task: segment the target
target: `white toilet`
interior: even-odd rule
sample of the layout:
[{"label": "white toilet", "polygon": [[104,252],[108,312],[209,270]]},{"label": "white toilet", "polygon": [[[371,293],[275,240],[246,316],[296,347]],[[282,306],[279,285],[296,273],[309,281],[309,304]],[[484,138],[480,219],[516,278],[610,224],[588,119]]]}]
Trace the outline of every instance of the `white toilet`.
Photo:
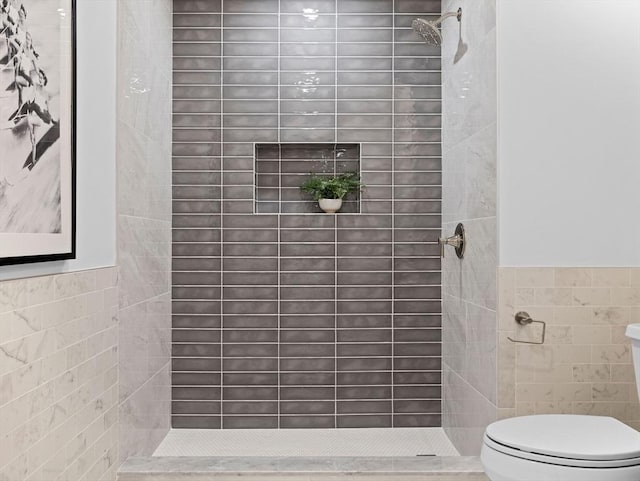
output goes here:
[{"label": "white toilet", "polygon": [[[486,430],[482,447],[481,460],[487,475],[491,481],[640,481],[640,433],[613,418],[593,416],[567,415],[537,415],[506,419],[492,424]],[[631,340],[638,389],[640,394],[640,323],[628,326],[626,333]]]}]

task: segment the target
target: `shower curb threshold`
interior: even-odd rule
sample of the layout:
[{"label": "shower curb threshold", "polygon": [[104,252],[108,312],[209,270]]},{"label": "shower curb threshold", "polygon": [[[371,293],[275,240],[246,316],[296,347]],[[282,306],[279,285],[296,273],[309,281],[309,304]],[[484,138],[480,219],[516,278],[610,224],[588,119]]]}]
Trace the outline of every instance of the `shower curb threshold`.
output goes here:
[{"label": "shower curb threshold", "polygon": [[487,480],[478,457],[437,457],[432,457],[171,457],[141,457],[129,458],[121,467],[118,473],[118,481],[202,481],[206,480],[225,481],[229,480],[256,481],[274,481],[280,479],[288,481],[344,480],[357,481],[371,480],[382,481],[415,481],[424,480],[453,481],[483,481]]}]

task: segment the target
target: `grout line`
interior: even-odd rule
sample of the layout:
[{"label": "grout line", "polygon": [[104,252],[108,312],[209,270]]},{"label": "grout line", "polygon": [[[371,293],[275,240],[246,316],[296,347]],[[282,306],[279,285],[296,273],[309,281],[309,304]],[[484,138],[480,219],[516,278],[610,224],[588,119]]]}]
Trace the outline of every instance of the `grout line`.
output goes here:
[{"label": "grout line", "polygon": [[278,342],[278,365],[277,380],[278,386],[277,421],[278,429],[282,428],[281,421],[282,417],[281,408],[281,392],[282,386],[281,371],[281,305],[282,297],[281,282],[282,260],[282,251],[281,247],[282,237],[282,219],[281,215],[282,207],[282,153],[281,134],[281,41],[282,32],[281,27],[281,15],[282,13],[281,0],[278,0],[278,82],[278,130],[277,134],[278,142],[278,265],[277,282],[278,288],[277,295],[278,299],[277,314]]},{"label": "grout line", "polygon": [[[220,148],[221,152],[220,159],[220,368],[220,429],[224,429],[224,411],[223,407],[224,395],[224,344],[223,339],[225,318],[224,313],[224,207],[224,176],[225,172],[224,131],[225,120],[223,103],[224,95],[224,58],[225,44],[221,42],[220,61]],[[225,9],[224,0],[220,0],[220,30],[221,38],[224,37],[225,25],[224,13]]]},{"label": "grout line", "polygon": [[[387,14],[380,12],[363,12],[355,11],[353,12],[341,12],[341,15],[349,17],[362,17],[373,16],[382,17]],[[227,14],[240,17],[245,16],[275,16],[275,13],[265,12],[235,12]],[[187,11],[183,12],[179,11],[178,12],[174,11],[173,16],[182,15],[214,15],[218,13],[214,12],[209,12],[205,11],[201,12],[196,11],[192,12]],[[438,13],[426,13],[422,12],[404,12],[397,15],[400,16],[408,16],[410,17],[418,15],[425,16],[431,16],[437,18],[441,15]],[[284,12],[281,16],[298,17],[300,14],[293,12]],[[319,13],[318,17],[326,17],[333,16],[335,13]]]},{"label": "grout line", "polygon": [[[170,360],[162,366],[149,377],[145,382],[140,385],[133,391],[124,399],[117,403],[121,406],[132,398],[149,384],[159,375],[160,375],[165,368],[171,373],[172,371],[171,364],[171,360]],[[103,353],[108,351],[111,349],[107,349]]]},{"label": "grout line", "polygon": [[[339,120],[338,111],[339,102],[338,101],[338,78],[339,74],[338,67],[338,36],[339,32],[338,27],[338,0],[335,0],[334,4],[335,12],[333,20],[334,20],[334,85],[335,90],[334,93],[334,140],[336,145],[339,139],[338,120]],[[335,174],[335,155],[334,153],[334,176]]]},{"label": "grout line", "polygon": [[[334,217],[335,226],[334,224],[334,284],[333,288],[334,294],[334,347],[334,427],[338,429],[338,346],[339,325],[338,320],[338,285],[339,273],[338,250],[338,220],[337,213]],[[337,0],[336,1],[336,11],[337,9]]]},{"label": "grout line", "polygon": [[[281,91],[282,87],[281,80],[282,75],[281,68],[281,56],[282,52],[281,49],[282,39],[281,16],[282,15],[281,0],[278,0],[278,29],[277,33],[278,37],[278,58],[277,62],[278,94],[278,116],[277,120],[278,124],[277,138],[279,145],[281,141]],[[280,151],[279,160],[281,161],[282,156]],[[279,172],[281,172],[280,166],[279,164]]]},{"label": "grout line", "polygon": [[[338,250],[338,217],[334,214],[334,307],[334,387],[334,428],[338,428],[338,333],[339,335],[338,326],[338,295],[339,273]],[[338,109],[339,105],[338,98],[339,95],[336,87],[334,95],[334,138],[335,142],[334,149],[334,175],[335,177],[337,166],[337,145],[339,138],[338,121],[339,123]],[[335,30],[334,35],[334,79],[336,86],[338,82],[338,0],[335,0],[334,5],[335,10],[334,23]]]},{"label": "grout line", "polygon": [[[391,149],[392,176],[391,181],[391,224],[391,234],[392,238],[391,243],[391,324],[391,408],[391,420],[392,428],[395,427],[395,381],[394,377],[395,369],[395,287],[395,242],[396,238],[395,223],[396,204],[395,201],[395,140],[396,115],[395,102],[395,29],[392,32],[392,52],[391,63],[392,71],[391,104],[392,108]],[[395,27],[395,0],[392,0],[392,23]]]}]

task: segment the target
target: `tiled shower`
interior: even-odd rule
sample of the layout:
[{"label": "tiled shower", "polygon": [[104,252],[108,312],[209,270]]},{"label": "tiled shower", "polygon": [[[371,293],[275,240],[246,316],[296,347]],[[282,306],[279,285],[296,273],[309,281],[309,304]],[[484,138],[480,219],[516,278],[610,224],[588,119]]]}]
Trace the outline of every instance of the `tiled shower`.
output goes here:
[{"label": "tiled shower", "polygon": [[[439,48],[427,46],[409,27],[414,17],[437,18],[441,9],[440,1],[430,0],[226,0],[174,0],[173,281],[172,420],[173,428],[281,428],[428,427],[441,426],[441,267],[437,242],[441,227],[441,61]],[[348,198],[343,211],[336,215],[323,214],[297,188],[311,172],[339,172],[358,171],[366,187],[359,196]]]},{"label": "tiled shower", "polygon": [[[640,322],[640,260],[636,249],[610,249],[610,232],[624,224],[627,239],[638,239],[635,211],[638,146],[632,134],[640,102],[636,36],[640,7],[624,3],[625,13],[609,20],[616,33],[605,45],[592,35],[594,20],[602,16],[601,2],[474,1],[334,0],[77,0],[77,259],[62,263],[2,266],[0,276],[0,479],[8,481],[78,480],[127,481],[215,479],[318,480],[422,479],[487,481],[479,456],[486,427],[498,419],[541,414],[607,415],[639,430],[640,414],[627,325]],[[326,215],[298,186],[312,173],[333,174],[358,171],[368,188],[347,198],[340,214]],[[408,28],[413,18],[435,19],[439,13],[451,12],[442,24],[443,51],[428,47]],[[450,235],[460,221],[469,239],[463,261],[448,246],[441,262],[436,238]],[[510,340],[540,340],[541,331],[514,322],[520,310],[548,324],[544,345],[515,344]],[[568,226],[580,243],[557,242],[557,225]],[[557,22],[544,36],[536,35],[537,20]],[[606,60],[604,68],[593,70],[592,57]],[[612,117],[620,122],[590,123],[588,119]],[[603,186],[617,186],[597,197]]]}]

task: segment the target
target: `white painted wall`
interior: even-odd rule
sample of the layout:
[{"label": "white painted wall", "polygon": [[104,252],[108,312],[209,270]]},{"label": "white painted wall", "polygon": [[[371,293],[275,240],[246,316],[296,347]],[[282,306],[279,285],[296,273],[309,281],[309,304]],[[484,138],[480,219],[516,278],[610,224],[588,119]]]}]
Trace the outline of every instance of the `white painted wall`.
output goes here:
[{"label": "white painted wall", "polygon": [[115,175],[116,57],[116,12],[117,2],[113,0],[77,0],[77,259],[63,262],[42,263],[29,265],[0,267],[0,280],[89,269],[115,265],[116,260],[115,195]]},{"label": "white painted wall", "polygon": [[640,266],[640,0],[499,0],[498,10],[499,108],[499,220],[500,264],[505,266]]}]

